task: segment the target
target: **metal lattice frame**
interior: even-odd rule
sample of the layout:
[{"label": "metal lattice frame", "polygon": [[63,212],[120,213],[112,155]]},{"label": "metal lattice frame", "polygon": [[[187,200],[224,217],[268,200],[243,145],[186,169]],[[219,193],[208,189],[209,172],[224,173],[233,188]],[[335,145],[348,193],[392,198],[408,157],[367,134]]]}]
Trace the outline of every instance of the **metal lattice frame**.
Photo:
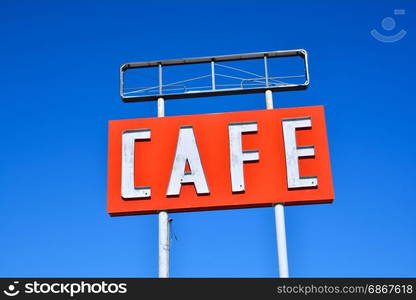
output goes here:
[{"label": "metal lattice frame", "polygon": [[[122,65],[120,69],[120,96],[124,102],[134,102],[155,100],[161,97],[165,99],[171,99],[197,97],[217,96],[239,94],[256,93],[265,92],[266,90],[277,91],[302,90],[307,88],[309,84],[308,57],[306,50],[302,49],[292,50],[263,52],[244,54],[220,56],[205,57],[144,62],[128,63]],[[163,84],[163,66],[170,66],[192,64],[198,64],[201,63],[211,63],[211,73],[206,75],[200,76],[171,83]],[[304,75],[273,77],[269,77],[268,58],[286,57],[297,56],[303,58],[304,64]],[[158,67],[159,75],[159,85],[139,88],[131,88],[128,92],[124,86],[124,74],[129,69],[145,68]],[[256,59],[260,59],[264,58],[264,75],[260,75],[247,71],[221,64],[221,62]],[[233,69],[255,76],[251,78],[247,78],[231,76],[216,72],[216,67]],[[207,77],[211,77],[211,85],[207,86],[186,88],[186,82]],[[240,84],[216,84],[216,78],[223,77],[240,80]],[[306,78],[304,82],[299,84],[287,83],[281,79],[300,77]],[[154,91],[153,95],[144,95],[144,93],[150,91]],[[205,90],[192,90],[196,88],[202,88]],[[164,93],[164,91],[169,91],[169,93]]]}]

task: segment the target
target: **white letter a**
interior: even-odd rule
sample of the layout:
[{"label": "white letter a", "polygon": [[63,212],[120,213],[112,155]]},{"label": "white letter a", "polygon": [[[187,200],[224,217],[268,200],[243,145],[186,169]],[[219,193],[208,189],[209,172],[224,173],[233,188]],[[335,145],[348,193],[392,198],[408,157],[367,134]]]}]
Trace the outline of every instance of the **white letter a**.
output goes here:
[{"label": "white letter a", "polygon": [[[197,147],[196,141],[192,126],[182,126],[179,131],[178,141],[173,165],[167,192],[167,196],[179,195],[181,186],[184,183],[194,183],[197,194],[208,194],[209,190]],[[190,172],[185,172],[185,168],[188,161]]]}]

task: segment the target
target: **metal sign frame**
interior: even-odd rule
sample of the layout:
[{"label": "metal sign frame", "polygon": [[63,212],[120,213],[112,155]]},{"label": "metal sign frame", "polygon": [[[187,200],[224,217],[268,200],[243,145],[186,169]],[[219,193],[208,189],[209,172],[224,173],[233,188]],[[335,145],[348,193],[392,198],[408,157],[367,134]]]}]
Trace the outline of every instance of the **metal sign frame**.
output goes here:
[{"label": "metal sign frame", "polygon": [[[203,57],[193,58],[165,60],[145,62],[135,62],[123,64],[120,68],[120,96],[124,102],[136,102],[156,100],[161,97],[165,99],[192,98],[199,97],[218,96],[238,94],[260,93],[268,90],[275,91],[280,91],[303,90],[307,88],[309,84],[308,55],[306,50],[302,49],[290,50],[251,53],[243,54]],[[264,80],[264,86],[248,88],[246,87],[219,89],[216,88],[215,79],[215,62],[221,62],[256,59],[264,58],[264,77],[258,78],[258,80]],[[168,85],[163,85],[163,66],[170,66],[192,64],[199,64],[202,63],[211,63],[211,72],[212,84],[210,90],[197,91],[167,94],[163,92],[163,88]],[[304,74],[305,82],[298,84],[287,84],[277,85],[271,84],[272,77],[269,77],[268,64],[268,58],[287,57],[292,57],[295,56],[301,57],[304,61]],[[151,87],[158,90],[159,94],[151,95],[137,95],[127,96],[124,90],[125,82],[124,76],[127,69],[148,68],[150,67],[158,67],[159,71],[159,81],[158,86]]]}]

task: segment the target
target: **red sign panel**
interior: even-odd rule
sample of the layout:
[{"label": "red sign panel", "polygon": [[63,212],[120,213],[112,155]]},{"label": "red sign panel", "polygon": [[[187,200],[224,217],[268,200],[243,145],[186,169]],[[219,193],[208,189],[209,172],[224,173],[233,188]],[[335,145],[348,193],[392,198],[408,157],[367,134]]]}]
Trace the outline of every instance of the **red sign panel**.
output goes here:
[{"label": "red sign panel", "polygon": [[164,210],[171,212],[177,212],[270,206],[276,203],[286,203],[284,205],[328,203],[334,198],[323,106],[307,107],[168,117],[109,121],[108,184],[108,212],[113,215],[149,214]]}]

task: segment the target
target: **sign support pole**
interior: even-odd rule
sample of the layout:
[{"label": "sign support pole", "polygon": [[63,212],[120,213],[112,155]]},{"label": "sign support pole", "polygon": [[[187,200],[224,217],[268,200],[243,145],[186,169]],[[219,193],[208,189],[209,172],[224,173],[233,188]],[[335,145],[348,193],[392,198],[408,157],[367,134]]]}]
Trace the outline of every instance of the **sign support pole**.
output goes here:
[{"label": "sign support pole", "polygon": [[160,211],[159,214],[159,278],[169,278],[169,259],[170,252],[169,229],[169,219],[167,211]]},{"label": "sign support pole", "polygon": [[[169,267],[170,245],[169,230],[170,225],[169,218],[167,211],[160,211],[158,215],[159,225],[159,278],[169,278]],[[158,98],[158,117],[164,117],[164,98]]]},{"label": "sign support pole", "polygon": [[[284,206],[281,202],[274,205],[275,219],[276,228],[277,244],[278,255],[279,275],[280,278],[289,278],[288,267],[287,249],[286,240],[285,220],[284,213]],[[265,94],[266,100],[266,109],[273,109],[273,99],[271,90],[266,90]]]},{"label": "sign support pole", "polygon": [[[160,211],[158,215],[159,229],[159,254],[158,258],[159,266],[159,278],[169,278],[169,269],[170,247],[170,226],[169,217],[167,211]],[[159,97],[157,101],[158,108],[157,112],[159,117],[165,117],[164,101],[164,97]],[[163,91],[162,72],[162,66],[163,65],[159,64],[159,93],[161,96]]]}]

